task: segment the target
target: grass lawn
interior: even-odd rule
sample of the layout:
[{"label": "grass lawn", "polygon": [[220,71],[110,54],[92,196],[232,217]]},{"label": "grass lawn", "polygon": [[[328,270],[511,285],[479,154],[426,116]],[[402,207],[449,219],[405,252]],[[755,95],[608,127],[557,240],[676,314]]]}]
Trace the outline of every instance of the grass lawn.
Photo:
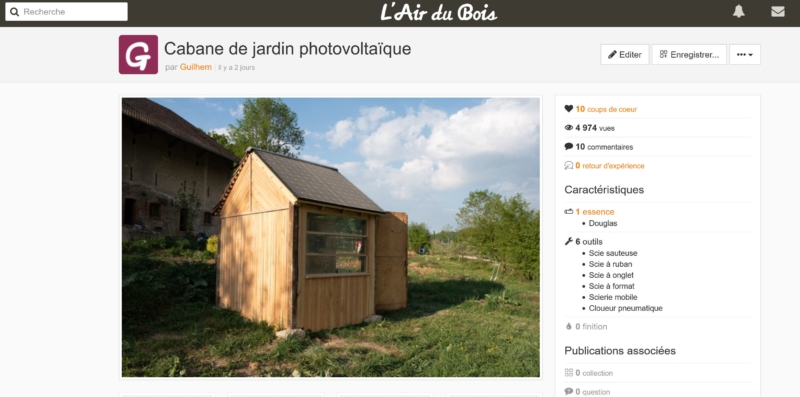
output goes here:
[{"label": "grass lawn", "polygon": [[[253,323],[234,312],[213,307],[214,282],[206,277],[213,274],[213,266],[202,262],[177,264],[167,250],[123,255],[123,305],[122,376],[337,376],[360,377],[390,376],[413,377],[539,377],[539,284],[501,277],[497,282],[490,282],[491,266],[480,261],[432,256],[409,256],[409,306],[405,310],[383,314],[385,321],[310,333],[303,339],[277,339],[271,325]],[[181,289],[170,286],[177,279]],[[137,293],[136,288],[155,289]],[[170,292],[169,299],[156,299]]]}]

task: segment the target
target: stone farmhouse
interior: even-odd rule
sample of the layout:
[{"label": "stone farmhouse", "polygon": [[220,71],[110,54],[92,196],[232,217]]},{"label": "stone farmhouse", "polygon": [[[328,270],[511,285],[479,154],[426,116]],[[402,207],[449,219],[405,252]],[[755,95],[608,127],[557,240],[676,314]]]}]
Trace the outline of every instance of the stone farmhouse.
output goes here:
[{"label": "stone farmhouse", "polygon": [[[145,98],[124,98],[122,102],[122,187],[121,217],[124,239],[150,235],[183,236],[190,231],[208,236],[219,233],[220,220],[211,214],[228,184],[239,159],[202,131],[169,109]],[[199,209],[191,220],[192,211],[181,206],[178,199],[180,191],[199,200]]]}]

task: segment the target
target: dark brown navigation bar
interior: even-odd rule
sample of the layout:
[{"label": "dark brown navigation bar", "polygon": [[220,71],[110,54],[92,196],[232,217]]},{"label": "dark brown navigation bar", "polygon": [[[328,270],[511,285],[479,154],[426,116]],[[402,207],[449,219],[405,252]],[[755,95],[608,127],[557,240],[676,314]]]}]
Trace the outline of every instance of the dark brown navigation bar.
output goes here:
[{"label": "dark brown navigation bar", "polygon": [[[92,21],[67,21],[38,2],[6,2],[0,26],[6,27],[59,26],[116,27],[796,27],[800,26],[800,2],[796,0],[763,2],[741,0],[673,0],[666,2],[652,2],[637,0],[605,0],[537,1],[507,0],[460,1],[439,0],[435,1],[317,0],[256,1],[251,0],[132,0],[127,2],[127,21],[96,20]],[[52,15],[52,20],[34,21],[24,16],[36,14]],[[26,9],[32,14],[22,14]]]}]

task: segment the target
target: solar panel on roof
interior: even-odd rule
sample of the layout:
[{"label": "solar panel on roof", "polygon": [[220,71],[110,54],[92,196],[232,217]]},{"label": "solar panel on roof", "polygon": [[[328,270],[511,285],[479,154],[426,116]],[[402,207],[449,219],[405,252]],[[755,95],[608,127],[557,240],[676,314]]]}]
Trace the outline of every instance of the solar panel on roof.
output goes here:
[{"label": "solar panel on roof", "polygon": [[380,212],[384,212],[380,207],[334,168],[284,156],[262,150],[254,149],[254,151],[264,163],[268,165],[285,186],[299,199],[331,204],[349,208]]}]

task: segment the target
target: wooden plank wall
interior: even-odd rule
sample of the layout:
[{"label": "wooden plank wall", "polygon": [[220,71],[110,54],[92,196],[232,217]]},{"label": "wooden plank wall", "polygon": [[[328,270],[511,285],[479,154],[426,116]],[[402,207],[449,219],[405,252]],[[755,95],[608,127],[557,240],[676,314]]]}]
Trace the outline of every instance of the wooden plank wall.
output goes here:
[{"label": "wooden plank wall", "polygon": [[407,289],[407,262],[408,240],[407,213],[389,212],[377,218],[376,246],[375,253],[376,257],[375,288],[375,310],[398,310],[407,307],[408,296]]},{"label": "wooden plank wall", "polygon": [[368,300],[367,303],[367,315],[375,314],[375,292],[376,270],[376,229],[377,215],[370,215],[368,218],[368,238],[367,242],[368,270],[369,276],[367,290],[368,288],[367,295]]},{"label": "wooden plank wall", "polygon": [[[368,274],[350,275],[306,276],[305,271],[306,233],[307,227],[306,223],[307,207],[301,205],[299,216],[299,262],[297,291],[297,323],[295,327],[311,331],[336,328],[348,325],[361,323],[367,316],[374,313],[374,289],[375,259],[374,255],[375,227],[375,216],[362,216],[368,219],[367,247],[368,251]],[[341,214],[342,213],[324,210],[323,213]],[[344,214],[349,217],[354,214]]]},{"label": "wooden plank wall", "polygon": [[254,154],[250,153],[221,211],[220,248],[218,263],[217,298],[220,307],[238,311],[244,316],[255,321],[264,321],[280,329],[292,327],[292,266],[293,198],[261,160]]},{"label": "wooden plank wall", "polygon": [[251,211],[251,194],[250,189],[251,169],[252,161],[247,161],[241,170],[239,175],[220,212],[220,217],[223,218],[229,215],[240,214],[246,213]]},{"label": "wooden plank wall", "polygon": [[251,188],[251,207],[250,211],[256,212],[285,207],[287,202],[293,203],[297,200],[280,181],[277,177],[258,156],[253,154],[250,157],[252,169]]},{"label": "wooden plank wall", "polygon": [[290,211],[286,209],[274,211],[222,218],[220,234],[221,241],[218,265],[218,303],[220,307],[240,311],[242,315],[255,321],[264,321],[281,329],[291,327],[292,301],[292,272],[290,254],[291,228],[287,229],[290,224]]},{"label": "wooden plank wall", "polygon": [[283,185],[266,165],[260,159],[257,155],[250,154],[240,172],[237,179],[220,212],[222,218],[233,215],[238,215],[268,211],[287,208],[287,202],[292,203],[298,201]]},{"label": "wooden plank wall", "polygon": [[342,276],[307,278],[301,281],[304,283],[302,299],[298,299],[298,326],[308,331],[315,331],[334,328],[348,325],[361,323],[371,312],[368,305],[369,296],[369,275],[347,276]]}]

